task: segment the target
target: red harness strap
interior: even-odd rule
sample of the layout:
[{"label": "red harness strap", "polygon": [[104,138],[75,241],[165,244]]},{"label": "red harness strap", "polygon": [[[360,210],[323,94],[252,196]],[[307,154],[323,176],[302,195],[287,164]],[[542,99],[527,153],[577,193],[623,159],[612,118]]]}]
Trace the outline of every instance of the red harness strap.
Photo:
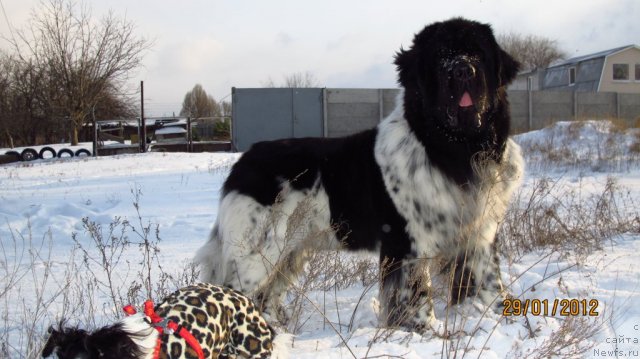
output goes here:
[{"label": "red harness strap", "polygon": [[[176,333],[185,340],[190,347],[195,351],[200,359],[204,359],[204,354],[200,344],[192,334],[185,328],[168,319],[163,319],[155,313],[153,301],[147,300],[144,304],[144,313],[150,320],[161,335],[166,329],[168,334]],[[127,315],[137,314],[135,308],[130,305],[126,305],[123,309]],[[161,346],[161,340],[158,336],[158,343],[154,352],[153,358],[158,358]]]}]

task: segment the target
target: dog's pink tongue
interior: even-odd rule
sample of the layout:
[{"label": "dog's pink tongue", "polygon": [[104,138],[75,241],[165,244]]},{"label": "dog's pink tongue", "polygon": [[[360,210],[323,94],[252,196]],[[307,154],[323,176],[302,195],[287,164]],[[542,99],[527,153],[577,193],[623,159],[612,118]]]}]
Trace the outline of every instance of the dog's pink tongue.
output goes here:
[{"label": "dog's pink tongue", "polygon": [[469,93],[465,91],[461,99],[460,98],[459,106],[462,107],[468,107],[473,105],[473,102]]}]

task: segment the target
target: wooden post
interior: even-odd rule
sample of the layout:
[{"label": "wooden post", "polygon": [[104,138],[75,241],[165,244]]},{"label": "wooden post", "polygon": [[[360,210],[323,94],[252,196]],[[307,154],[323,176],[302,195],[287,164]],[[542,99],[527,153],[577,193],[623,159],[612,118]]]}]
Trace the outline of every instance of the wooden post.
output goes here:
[{"label": "wooden post", "polygon": [[531,88],[529,86],[527,93],[527,102],[528,106],[527,110],[528,122],[528,130],[530,131],[534,130],[533,109],[533,92]]},{"label": "wooden post", "polygon": [[146,127],[144,115],[144,83],[142,80],[140,85],[141,95],[141,101],[140,128],[140,133],[139,140],[140,152],[142,153],[146,152]]}]

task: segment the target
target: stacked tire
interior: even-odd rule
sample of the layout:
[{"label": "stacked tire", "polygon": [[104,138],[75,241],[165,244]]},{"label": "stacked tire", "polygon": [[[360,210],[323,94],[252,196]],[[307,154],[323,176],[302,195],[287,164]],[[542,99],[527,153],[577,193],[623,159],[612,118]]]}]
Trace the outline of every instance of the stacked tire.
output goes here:
[{"label": "stacked tire", "polygon": [[89,150],[82,148],[77,150],[76,149],[75,156],[77,157],[81,157],[85,156],[87,157],[91,156],[91,152]]},{"label": "stacked tire", "polygon": [[58,150],[58,154],[57,157],[60,158],[69,158],[74,156],[74,152],[72,150],[65,148]]},{"label": "stacked tire", "polygon": [[4,154],[0,155],[0,164],[12,163],[13,162],[21,161],[21,154],[15,151],[9,151]]},{"label": "stacked tire", "polygon": [[38,152],[31,148],[25,148],[21,153],[21,157],[23,161],[31,161],[35,160],[39,158],[39,156]]},{"label": "stacked tire", "polygon": [[[42,159],[55,158],[57,154],[55,150],[56,149],[54,149],[50,147],[43,147],[39,152],[39,158]],[[48,153],[52,154],[51,155],[51,157],[46,157],[44,156]]]},{"label": "stacked tire", "polygon": [[3,155],[7,159],[0,162],[1,163],[8,163],[18,161],[33,161],[39,159],[66,158],[77,157],[86,157],[91,156],[91,152],[87,149],[81,148],[75,151],[65,148],[56,151],[53,147],[46,146],[37,151],[32,148],[26,148],[20,152],[14,151],[8,151]]}]

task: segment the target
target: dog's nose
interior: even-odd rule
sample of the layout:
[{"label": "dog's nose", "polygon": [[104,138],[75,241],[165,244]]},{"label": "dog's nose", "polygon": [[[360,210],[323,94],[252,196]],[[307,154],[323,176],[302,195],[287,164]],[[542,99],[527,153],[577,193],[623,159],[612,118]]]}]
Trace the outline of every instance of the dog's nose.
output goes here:
[{"label": "dog's nose", "polygon": [[463,81],[467,81],[475,77],[476,70],[474,66],[466,62],[460,62],[454,66],[453,71],[453,75],[455,79]]}]

